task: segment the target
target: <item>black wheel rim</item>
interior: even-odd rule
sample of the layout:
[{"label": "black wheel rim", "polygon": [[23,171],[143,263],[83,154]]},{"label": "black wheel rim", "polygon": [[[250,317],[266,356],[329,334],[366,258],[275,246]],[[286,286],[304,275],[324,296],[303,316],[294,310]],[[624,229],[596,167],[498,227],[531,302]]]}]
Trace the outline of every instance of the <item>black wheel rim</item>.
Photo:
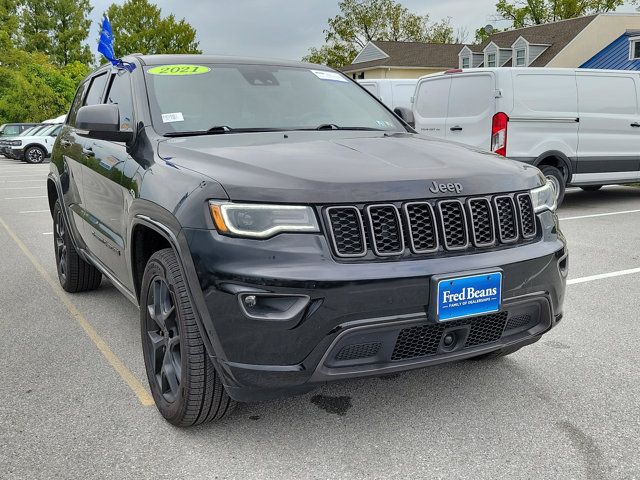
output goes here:
[{"label": "black wheel rim", "polygon": [[58,273],[62,281],[64,282],[66,278],[67,246],[65,240],[65,227],[62,213],[59,209],[56,215],[54,229],[54,244]]},{"label": "black wheel rim", "polygon": [[34,163],[39,163],[43,160],[44,156],[41,150],[37,148],[32,148],[27,152],[27,156],[28,160]]},{"label": "black wheel rim", "polygon": [[181,360],[180,335],[173,297],[165,280],[156,276],[151,283],[147,298],[147,304],[146,339],[151,367],[157,387],[167,402],[172,403],[178,398],[181,380]]}]

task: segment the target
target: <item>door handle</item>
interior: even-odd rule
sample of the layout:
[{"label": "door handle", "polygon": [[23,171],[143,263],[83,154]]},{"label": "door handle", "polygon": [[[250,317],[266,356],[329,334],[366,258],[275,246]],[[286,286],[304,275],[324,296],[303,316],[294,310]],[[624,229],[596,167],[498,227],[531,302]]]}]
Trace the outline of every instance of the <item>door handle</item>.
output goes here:
[{"label": "door handle", "polygon": [[95,154],[92,148],[90,147],[84,147],[82,150],[84,156],[87,157],[95,157]]},{"label": "door handle", "polygon": [[631,122],[630,126],[636,128],[640,128],[640,123],[636,122],[632,123]]},{"label": "door handle", "polygon": [[60,143],[61,146],[65,148],[67,148],[71,147],[72,144],[73,143],[67,140],[61,140]]},{"label": "door handle", "polygon": [[464,129],[460,126],[454,126],[449,129],[452,131],[461,131]]}]

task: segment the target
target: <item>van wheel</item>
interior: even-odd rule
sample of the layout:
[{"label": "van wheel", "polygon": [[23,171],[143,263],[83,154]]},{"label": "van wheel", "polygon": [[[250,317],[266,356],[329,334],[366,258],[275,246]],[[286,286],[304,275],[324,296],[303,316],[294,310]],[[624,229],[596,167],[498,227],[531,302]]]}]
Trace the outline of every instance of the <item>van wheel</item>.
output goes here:
[{"label": "van wheel", "polygon": [[594,192],[599,190],[604,186],[602,185],[591,185],[589,186],[584,186],[580,187],[583,191],[590,192]]},{"label": "van wheel", "polygon": [[550,183],[555,187],[556,193],[557,205],[560,206],[563,201],[565,194],[565,190],[566,186],[564,177],[561,171],[557,168],[553,166],[548,165],[544,165],[540,167],[541,171]]},{"label": "van wheel", "polygon": [[232,411],[235,403],[228,395],[219,376],[209,358],[200,333],[184,279],[174,251],[169,248],[154,253],[149,260],[144,271],[140,299],[140,313],[143,354],[150,387],[156,406],[165,419],[176,426],[186,427],[224,418]]}]

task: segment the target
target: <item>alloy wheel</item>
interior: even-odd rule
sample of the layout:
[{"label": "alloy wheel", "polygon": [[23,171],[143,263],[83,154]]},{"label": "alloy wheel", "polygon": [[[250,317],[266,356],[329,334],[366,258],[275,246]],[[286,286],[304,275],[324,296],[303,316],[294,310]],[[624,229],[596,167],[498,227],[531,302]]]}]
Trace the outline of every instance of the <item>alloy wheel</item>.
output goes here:
[{"label": "alloy wheel", "polygon": [[146,341],[148,345],[149,357],[157,386],[166,401],[172,404],[179,396],[182,365],[180,335],[173,296],[165,280],[160,277],[155,277],[152,281],[148,293],[147,300]]},{"label": "alloy wheel", "polygon": [[38,148],[31,148],[27,153],[27,158],[30,162],[35,163],[40,163],[44,160],[44,155],[42,151]]}]

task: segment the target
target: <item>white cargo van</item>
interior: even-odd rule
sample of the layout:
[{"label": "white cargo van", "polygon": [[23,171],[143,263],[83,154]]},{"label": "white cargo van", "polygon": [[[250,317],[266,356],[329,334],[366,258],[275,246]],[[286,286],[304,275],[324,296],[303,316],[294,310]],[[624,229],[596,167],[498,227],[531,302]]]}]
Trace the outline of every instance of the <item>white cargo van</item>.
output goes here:
[{"label": "white cargo van", "polygon": [[417,132],[467,144],[538,166],[556,187],[561,202],[566,185],[579,186],[586,190],[596,190],[605,184],[620,184],[640,181],[640,114],[638,105],[640,74],[631,71],[531,68],[499,68],[492,69],[454,70],[421,78],[416,88],[412,112],[403,111],[406,120],[414,120]]},{"label": "white cargo van", "polygon": [[367,79],[365,80],[357,80],[358,83],[383,102],[386,106],[392,110],[399,107],[411,109],[411,100],[415,90],[418,79]]}]

